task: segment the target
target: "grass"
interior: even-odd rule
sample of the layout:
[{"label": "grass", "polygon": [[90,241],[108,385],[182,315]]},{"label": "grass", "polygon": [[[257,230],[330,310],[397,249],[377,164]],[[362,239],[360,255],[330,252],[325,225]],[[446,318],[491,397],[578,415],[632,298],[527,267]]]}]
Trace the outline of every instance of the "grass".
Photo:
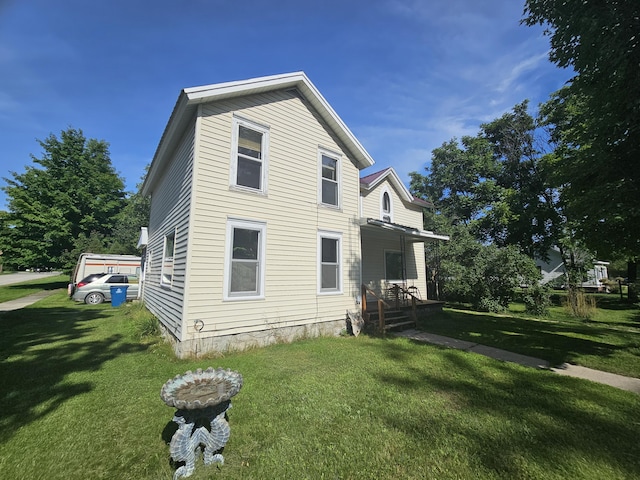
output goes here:
[{"label": "grass", "polygon": [[68,275],[59,275],[35,280],[28,281],[16,284],[0,286],[0,303],[24,297],[45,290],[54,290],[62,288],[66,289],[69,282],[69,278]]},{"label": "grass", "polygon": [[419,325],[420,329],[434,333],[474,342],[544,359],[555,365],[567,362],[614,373],[640,378],[640,310],[637,305],[621,302],[617,296],[596,295],[598,309],[590,320],[581,320],[570,316],[562,306],[552,306],[549,316],[542,318],[531,318],[524,315],[524,305],[514,304],[508,314],[492,314],[475,312],[459,308],[446,308],[442,313],[424,318]]},{"label": "grass", "polygon": [[146,313],[131,303],[119,308],[75,304],[61,291],[25,309],[0,315],[0,472],[7,479],[170,479],[174,472],[167,443],[174,428],[172,410],[158,397],[163,382],[181,372],[209,366],[231,368],[244,374],[244,385],[228,414],[232,433],[224,452],[226,465],[205,467],[200,460],[191,479],[431,479],[619,479],[640,477],[640,395],[581,380],[491,360],[485,357],[397,338],[347,337],[313,339],[205,359],[177,360],[167,345],[155,338]]}]

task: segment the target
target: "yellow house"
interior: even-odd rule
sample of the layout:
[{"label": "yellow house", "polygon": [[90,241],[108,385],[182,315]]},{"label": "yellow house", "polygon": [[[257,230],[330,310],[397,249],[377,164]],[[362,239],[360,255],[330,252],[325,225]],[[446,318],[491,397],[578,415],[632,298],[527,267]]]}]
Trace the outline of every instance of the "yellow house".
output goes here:
[{"label": "yellow house", "polygon": [[393,170],[388,168],[367,184],[360,181],[360,171],[374,164],[371,157],[303,72],[183,89],[164,131],[143,186],[142,194],[151,196],[151,211],[146,242],[142,296],[147,308],[157,316],[179,355],[184,356],[214,350],[239,349],[307,336],[339,333],[345,326],[346,313],[360,309],[363,283],[382,294],[388,280],[422,287],[425,280],[422,241],[445,238],[422,231],[422,202],[412,198]]}]

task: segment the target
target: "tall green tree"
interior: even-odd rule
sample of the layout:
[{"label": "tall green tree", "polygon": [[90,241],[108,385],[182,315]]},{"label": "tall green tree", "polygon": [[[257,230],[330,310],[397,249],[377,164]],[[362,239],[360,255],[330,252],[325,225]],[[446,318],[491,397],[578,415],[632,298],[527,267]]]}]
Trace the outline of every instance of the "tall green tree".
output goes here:
[{"label": "tall green tree", "polygon": [[445,216],[455,223],[460,223],[473,227],[476,220],[483,215],[487,205],[495,196],[495,185],[494,181],[496,164],[492,159],[490,145],[479,137],[463,136],[460,142],[454,138],[433,150],[431,163],[426,168],[426,175],[422,175],[417,172],[411,172],[410,190],[418,197],[428,199],[433,202],[436,212]]},{"label": "tall green tree", "polygon": [[546,142],[542,141],[535,118],[528,112],[528,101],[524,101],[494,121],[481,125],[479,136],[490,145],[492,156],[496,166],[494,180],[499,197],[487,211],[487,215],[482,219],[480,228],[484,239],[494,242],[497,246],[517,245],[522,252],[532,257],[545,257],[550,248],[557,245],[565,222],[557,190],[550,181],[549,164],[545,156]]},{"label": "tall green tree", "polygon": [[494,121],[481,125],[478,135],[474,137],[463,137],[460,144],[454,139],[433,150],[431,163],[424,176],[415,172],[411,173],[411,189],[415,195],[425,197],[432,201],[438,211],[455,222],[466,224],[477,239],[501,247],[515,245],[524,253],[530,256],[545,257],[549,249],[557,244],[564,222],[557,191],[549,181],[547,162],[540,146],[535,119],[528,112],[528,102],[524,101]]},{"label": "tall green tree", "polygon": [[11,172],[11,178],[4,178],[7,185],[3,187],[8,199],[8,212],[5,233],[0,241],[5,264],[13,268],[62,268],[64,253],[72,250],[75,240],[81,235],[90,236],[92,232],[109,236],[114,227],[117,215],[125,205],[124,183],[111,164],[108,145],[104,140],[86,139],[81,130],[69,128],[61,133],[59,138],[52,134],[44,140],[38,142],[43,150],[41,158],[32,155],[33,166],[27,166],[24,173]]},{"label": "tall green tree", "polygon": [[[144,179],[143,175],[135,193],[129,195],[126,200],[126,205],[120,214],[117,216],[115,226],[111,235],[112,244],[110,248],[110,253],[129,254],[139,254],[137,247],[141,227],[148,226],[149,222],[150,208],[151,197],[140,194]],[[145,170],[145,176],[149,166],[148,164]]]},{"label": "tall green tree", "polygon": [[625,256],[636,259],[640,254],[640,2],[633,0],[526,0],[523,21],[526,25],[544,25],[551,44],[550,60],[562,68],[573,68],[575,75],[564,88],[555,93],[542,111],[545,122],[550,125],[554,139],[559,145],[555,167],[567,213],[576,219],[576,233],[589,247],[605,257]]}]

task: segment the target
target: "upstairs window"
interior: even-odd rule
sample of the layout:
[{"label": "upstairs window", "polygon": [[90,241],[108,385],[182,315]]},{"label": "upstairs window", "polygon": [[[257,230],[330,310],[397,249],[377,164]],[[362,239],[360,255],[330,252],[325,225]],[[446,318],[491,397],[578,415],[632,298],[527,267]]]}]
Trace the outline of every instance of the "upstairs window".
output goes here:
[{"label": "upstairs window", "polygon": [[389,194],[386,190],[384,193],[383,191],[382,202],[382,220],[386,222],[391,222],[391,202]]},{"label": "upstairs window", "polygon": [[338,207],[340,206],[340,164],[338,156],[333,156],[325,152],[320,152],[320,174],[321,178],[320,195],[320,202],[323,204]]},{"label": "upstairs window", "polygon": [[234,156],[231,163],[231,185],[243,189],[260,192],[266,192],[267,149],[268,143],[268,129],[255,123],[240,119],[234,117],[234,125],[233,148]]},{"label": "upstairs window", "polygon": [[172,284],[174,265],[175,243],[175,231],[174,231],[164,237],[163,259],[161,277],[161,285],[171,286]]}]

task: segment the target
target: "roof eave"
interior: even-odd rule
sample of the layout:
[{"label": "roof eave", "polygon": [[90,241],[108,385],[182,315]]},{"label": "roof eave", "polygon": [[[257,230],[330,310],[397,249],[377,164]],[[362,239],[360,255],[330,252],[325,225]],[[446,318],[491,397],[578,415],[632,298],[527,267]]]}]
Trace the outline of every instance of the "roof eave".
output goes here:
[{"label": "roof eave", "polygon": [[308,78],[304,72],[291,73],[189,88],[183,89],[180,94],[160,141],[142,189],[143,195],[150,195],[155,178],[162,169],[161,160],[178,140],[177,136],[181,133],[199,104],[240,96],[250,95],[275,90],[297,88],[305,98],[315,109],[344,145],[357,167],[361,170],[371,166],[375,163],[373,159],[326,100]]}]

